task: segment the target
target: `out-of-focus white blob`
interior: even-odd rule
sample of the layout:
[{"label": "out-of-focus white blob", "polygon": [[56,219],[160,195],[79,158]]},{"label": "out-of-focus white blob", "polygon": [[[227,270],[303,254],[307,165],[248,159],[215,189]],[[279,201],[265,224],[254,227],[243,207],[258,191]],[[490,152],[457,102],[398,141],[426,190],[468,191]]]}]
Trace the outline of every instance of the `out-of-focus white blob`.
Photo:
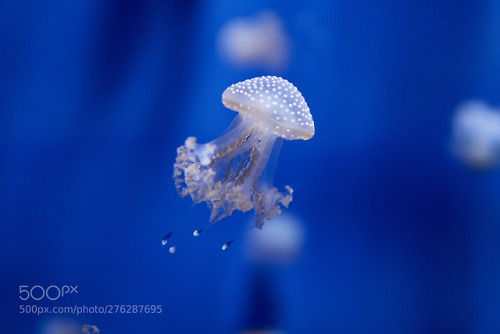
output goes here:
[{"label": "out-of-focus white blob", "polygon": [[87,325],[87,324],[82,327],[82,333],[85,334],[99,334],[100,332],[99,328],[97,326],[93,325]]},{"label": "out-of-focus white blob", "polygon": [[236,67],[269,70],[281,70],[287,67],[289,60],[289,41],[281,20],[271,12],[265,11],[258,14],[254,17],[242,18],[234,18],[223,25],[218,34],[217,43],[219,54],[223,60]]},{"label": "out-of-focus white blob", "polygon": [[260,230],[254,230],[247,234],[245,240],[245,251],[249,260],[262,264],[268,264],[287,265],[294,262],[302,251],[305,235],[304,227],[298,218],[288,213],[285,213],[272,219],[266,223],[266,227]]},{"label": "out-of-focus white blob", "polygon": [[51,319],[46,321],[42,324],[38,333],[43,334],[82,334],[82,329],[81,324],[73,320],[67,319]]},{"label": "out-of-focus white blob", "polygon": [[453,146],[455,154],[467,165],[475,169],[485,170],[494,168],[500,166],[500,109],[493,108],[480,101],[470,101],[463,104],[457,108],[453,121]]}]

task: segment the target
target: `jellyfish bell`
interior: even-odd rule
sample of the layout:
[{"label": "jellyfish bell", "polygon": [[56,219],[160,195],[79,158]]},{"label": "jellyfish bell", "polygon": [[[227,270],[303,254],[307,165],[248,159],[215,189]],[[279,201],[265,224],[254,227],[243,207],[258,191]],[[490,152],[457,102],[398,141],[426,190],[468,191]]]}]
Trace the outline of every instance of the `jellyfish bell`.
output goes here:
[{"label": "jellyfish bell", "polygon": [[280,137],[288,140],[299,139],[307,140],[313,137],[315,132],[314,123],[308,107],[302,95],[295,86],[286,80],[278,77],[272,77],[268,76],[251,79],[235,84],[226,89],[222,96],[222,102],[226,107],[239,113],[240,116],[251,123],[249,127],[254,131],[261,131],[263,136],[271,134],[275,137]]},{"label": "jellyfish bell", "polygon": [[285,185],[285,191],[281,192],[272,185],[272,173],[268,170],[273,169],[271,156],[277,157],[282,140],[307,140],[313,137],[315,132],[314,123],[309,109],[301,93],[288,81],[279,77],[265,76],[247,80],[232,85],[223,92],[222,103],[228,108],[239,113],[229,127],[221,136],[206,144],[198,144],[195,137],[188,137],[184,145],[178,148],[173,177],[180,197],[190,196],[195,204],[205,201],[211,212],[210,223],[215,222],[232,214],[235,209],[244,212],[255,210],[256,227],[261,228],[264,220],[272,218],[281,213],[281,206],[287,207],[292,199],[292,188]]}]

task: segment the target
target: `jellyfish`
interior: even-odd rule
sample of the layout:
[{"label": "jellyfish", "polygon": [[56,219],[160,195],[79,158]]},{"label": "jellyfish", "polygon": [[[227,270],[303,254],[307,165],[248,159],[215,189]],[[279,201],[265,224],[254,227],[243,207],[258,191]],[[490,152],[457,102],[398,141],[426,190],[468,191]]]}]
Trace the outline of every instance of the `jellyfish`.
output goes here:
[{"label": "jellyfish", "polygon": [[41,334],[82,334],[81,326],[77,320],[67,318],[47,318],[39,323],[38,328],[34,333]]},{"label": "jellyfish", "polygon": [[232,214],[236,210],[246,212],[253,209],[255,213],[255,226],[262,229],[263,222],[276,216],[281,213],[281,207],[287,207],[292,199],[293,188],[286,186],[284,191],[280,191],[272,185],[272,175],[274,171],[274,164],[283,140],[307,140],[313,137],[315,132],[314,123],[309,109],[302,95],[293,84],[282,78],[273,76],[265,76],[246,80],[232,85],[222,93],[222,102],[224,106],[239,113],[222,135],[208,143],[203,144],[197,143],[195,137],[186,138],[185,145],[178,147],[173,176],[178,194],[182,197],[190,196],[195,204],[205,202],[211,211],[210,224]]},{"label": "jellyfish", "polygon": [[496,108],[490,106],[480,101],[468,101],[460,106],[455,113],[453,121],[453,147],[456,155],[467,165],[472,168],[479,170],[487,170],[495,168],[500,165],[500,111]]},{"label": "jellyfish", "polygon": [[217,45],[219,53],[222,59],[231,65],[242,68],[262,68],[270,70],[280,70],[287,67],[289,56],[289,40],[287,34],[279,17],[272,12],[268,11],[262,11],[254,17],[250,17],[234,18],[224,24],[218,34],[218,41]]},{"label": "jellyfish", "polygon": [[248,260],[259,265],[281,266],[285,267],[295,262],[302,251],[305,239],[305,230],[302,221],[287,211],[278,216],[273,218],[266,227],[257,233],[247,233],[244,240],[244,246],[245,254]]}]

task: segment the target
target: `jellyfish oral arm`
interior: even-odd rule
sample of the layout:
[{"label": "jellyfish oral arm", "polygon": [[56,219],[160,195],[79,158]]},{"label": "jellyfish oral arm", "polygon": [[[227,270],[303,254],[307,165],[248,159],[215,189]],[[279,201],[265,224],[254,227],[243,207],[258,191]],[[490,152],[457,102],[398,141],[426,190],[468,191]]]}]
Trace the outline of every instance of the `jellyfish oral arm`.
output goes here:
[{"label": "jellyfish oral arm", "polygon": [[189,137],[183,146],[178,148],[176,161],[174,167],[174,177],[177,190],[181,198],[190,195],[194,203],[206,202],[211,212],[210,222],[214,222],[230,215],[236,209],[244,212],[254,209],[257,227],[261,227],[264,220],[272,218],[281,212],[280,206],[287,207],[292,198],[292,189],[286,185],[286,192],[279,192],[271,183],[271,179],[260,177],[269,161],[277,136],[254,122],[251,118],[239,114],[224,133],[219,137],[206,144],[198,144],[195,137]]}]

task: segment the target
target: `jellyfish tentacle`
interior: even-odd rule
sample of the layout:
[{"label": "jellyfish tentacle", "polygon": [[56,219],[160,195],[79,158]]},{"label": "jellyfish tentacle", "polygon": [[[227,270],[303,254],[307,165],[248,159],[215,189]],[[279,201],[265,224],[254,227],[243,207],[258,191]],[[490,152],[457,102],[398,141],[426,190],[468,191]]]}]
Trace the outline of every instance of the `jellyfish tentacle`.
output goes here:
[{"label": "jellyfish tentacle", "polygon": [[[284,193],[280,192],[274,187],[268,185],[272,180],[260,179],[272,154],[276,136],[267,132],[255,130],[252,123],[244,119],[233,123],[225,134],[211,142],[206,144],[198,144],[193,136],[187,139],[184,146],[179,147],[174,170],[174,178],[177,189],[181,197],[190,195],[194,203],[206,202],[211,212],[210,222],[214,223],[232,214],[235,209],[245,212],[254,209],[256,217],[256,223],[258,227],[262,225],[262,221],[272,218],[281,212],[280,206],[287,206],[292,197],[290,190]],[[233,136],[233,141],[229,140]]]},{"label": "jellyfish tentacle", "polygon": [[289,186],[285,186],[286,192],[279,192],[277,188],[273,187],[272,189],[261,189],[258,187],[255,188],[254,196],[256,197],[257,208],[255,209],[256,213],[256,227],[261,228],[264,220],[270,219],[280,214],[281,210],[280,205],[287,208],[289,204],[292,200],[293,189]]}]

